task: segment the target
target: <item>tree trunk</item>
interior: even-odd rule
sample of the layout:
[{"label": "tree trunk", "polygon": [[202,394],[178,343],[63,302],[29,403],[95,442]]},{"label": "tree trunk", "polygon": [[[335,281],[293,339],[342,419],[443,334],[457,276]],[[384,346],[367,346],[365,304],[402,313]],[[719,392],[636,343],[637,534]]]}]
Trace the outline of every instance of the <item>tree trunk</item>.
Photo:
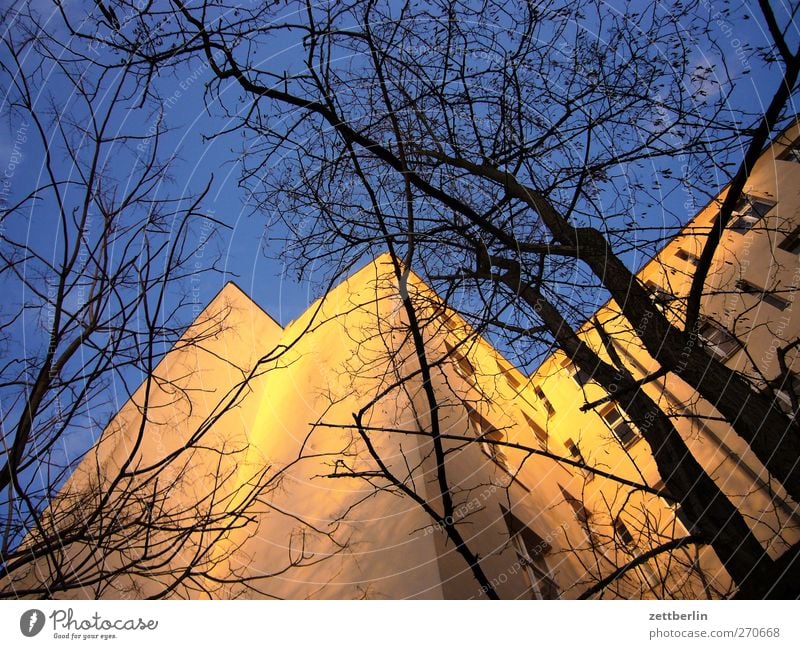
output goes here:
[{"label": "tree trunk", "polygon": [[[661,476],[668,490],[679,502],[688,519],[694,523],[696,533],[710,544],[738,587],[741,597],[762,597],[767,594],[754,582],[761,571],[770,569],[774,564],[750,530],[740,513],[693,457],[679,433],[654,401],[641,390],[632,387],[634,393],[631,399],[621,404],[650,446]],[[633,378],[628,376],[626,382]]]},{"label": "tree trunk", "polygon": [[[751,531],[744,518],[692,455],[685,442],[669,419],[646,393],[640,389],[632,375],[624,367],[616,368],[602,360],[597,353],[582,341],[553,305],[533,286],[521,282],[518,267],[513,267],[499,279],[532,307],[551,331],[559,345],[581,369],[589,373],[609,394],[615,392],[626,396],[621,405],[651,447],[659,473],[668,491],[683,508],[696,533],[712,547],[739,588],[742,596],[758,597],[760,591],[752,586],[752,575],[774,564]],[[486,269],[479,264],[479,272]]]},{"label": "tree trunk", "polygon": [[601,233],[591,228],[583,228],[575,231],[583,252],[581,257],[602,280],[625,317],[632,325],[646,350],[665,369],[679,376],[715,407],[728,421],[735,432],[749,444],[754,453],[775,479],[779,480],[795,501],[800,502],[800,432],[796,421],[782,413],[767,396],[755,392],[750,384],[737,372],[729,368],[715,358],[700,345],[695,333],[684,333],[669,323],[656,308],[636,278],[613,254]]},{"label": "tree trunk", "polygon": [[693,387],[720,412],[774,477],[781,482],[786,490],[796,502],[800,502],[800,437],[792,421],[777,408],[770,398],[755,392],[740,374],[711,357],[701,348],[694,348],[689,355],[688,363],[661,363]]}]

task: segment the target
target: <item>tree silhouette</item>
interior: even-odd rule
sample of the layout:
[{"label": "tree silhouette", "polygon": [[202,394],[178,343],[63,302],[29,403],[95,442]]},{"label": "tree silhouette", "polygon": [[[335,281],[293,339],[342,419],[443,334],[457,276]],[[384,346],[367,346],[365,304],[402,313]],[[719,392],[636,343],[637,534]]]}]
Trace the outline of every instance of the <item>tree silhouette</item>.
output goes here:
[{"label": "tree silhouette", "polygon": [[[285,250],[301,273],[326,262],[335,266],[385,248],[391,249],[421,385],[438,491],[428,515],[443,528],[487,595],[496,594],[452,516],[455,509],[424,334],[404,284],[412,267],[450,302],[458,304],[475,329],[496,331],[512,340],[521,365],[534,366],[555,347],[602,387],[649,442],[669,497],[691,521],[693,541],[711,545],[745,597],[791,592],[791,558],[774,562],[755,538],[743,516],[690,453],[671,416],[643,388],[665,376],[689,386],[721,415],[795,502],[800,499],[800,432],[792,412],[798,396],[789,394],[789,415],[776,397],[790,379],[797,341],[782,341],[780,375],[755,377],[724,364],[702,338],[701,303],[713,291],[708,276],[724,234],[738,225],[733,217],[755,163],[771,136],[787,123],[800,69],[800,56],[790,17],[764,1],[758,7],[771,42],[753,56],[775,87],[763,111],[750,112],[738,93],[748,70],[735,74],[730,48],[714,39],[714,19],[701,3],[629,3],[614,12],[596,0],[574,3],[437,2],[388,6],[369,0],[319,7],[303,1],[282,6],[230,7],[211,2],[138,4],[124,0],[102,6],[94,19],[59,4],[70,52],[81,61],[87,47],[107,53],[95,62],[108,73],[128,73],[144,106],[164,101],[158,76],[202,62],[215,76],[205,87],[208,107],[238,121],[233,129],[245,134],[242,184],[285,237]],[[672,220],[667,228],[636,218],[673,189],[684,187],[716,198],[720,188],[717,174],[733,166],[713,227],[704,233],[689,293],[669,314],[662,296],[645,287],[632,269],[639,255],[650,257],[687,219],[662,205],[661,216]],[[620,327],[658,365],[653,375],[641,377],[618,349]],[[385,481],[414,500],[416,493],[370,450],[370,432],[358,414],[352,423]],[[591,320],[598,344],[590,344],[580,330],[608,296],[624,325]],[[268,56],[291,41],[303,56]],[[633,570],[651,557],[632,559]],[[699,49],[711,55],[696,64]],[[227,102],[231,87],[240,101]],[[497,440],[479,439],[493,448]]]}]

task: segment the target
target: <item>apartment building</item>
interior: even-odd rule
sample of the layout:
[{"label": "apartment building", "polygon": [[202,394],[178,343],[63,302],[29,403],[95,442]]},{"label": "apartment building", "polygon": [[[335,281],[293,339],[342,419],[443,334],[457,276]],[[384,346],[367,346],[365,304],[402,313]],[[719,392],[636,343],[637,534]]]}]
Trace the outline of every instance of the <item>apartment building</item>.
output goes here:
[{"label": "apartment building", "polygon": [[[72,583],[59,597],[485,598],[491,588],[502,598],[717,598],[732,594],[732,582],[710,548],[687,545],[643,559],[651,550],[691,532],[679,506],[658,496],[661,484],[649,447],[619,405],[607,401],[601,387],[560,352],[549,357],[528,377],[451,310],[412,272],[407,288],[415,305],[416,325],[405,312],[392,259],[384,254],[342,282],[285,327],[278,324],[233,283],[227,284],[114,418],[25,544],[49,550],[11,580],[22,596],[48,590],[48,583]],[[793,126],[764,152],[715,261],[702,309],[704,345],[730,365],[746,372],[788,410],[796,409],[792,379],[776,385],[782,367],[800,370],[794,298],[800,278],[800,127]],[[747,518],[760,541],[775,558],[797,541],[800,511],[742,442],[687,385],[669,377],[648,382],[645,389],[674,420],[694,455]],[[637,274],[676,322],[707,232],[719,206],[715,200],[703,210]],[[620,353],[640,378],[656,368],[609,302],[596,314],[614,336]],[[109,511],[109,520],[90,519],[85,534],[55,546],[43,542],[84,511]],[[588,326],[581,333],[592,346],[601,344]]]},{"label": "apartment building", "polygon": [[[794,299],[800,283],[800,156],[800,126],[793,124],[762,153],[715,255],[701,302],[700,339],[709,352],[729,366],[745,373],[757,388],[768,393],[786,413],[797,413],[799,362],[797,343],[800,323]],[[799,539],[800,510],[714,408],[681,380],[670,374],[647,382],[644,389],[673,420],[696,458],[746,517],[754,533],[774,559]],[[585,457],[589,463],[608,460],[609,454],[619,458],[619,470],[624,470],[627,455],[632,470],[653,486],[661,483],[646,442],[616,403],[608,403],[584,413],[581,405],[604,400],[605,392],[562,354],[554,354],[529,378],[540,399],[547,399],[546,416],[555,437],[572,455]],[[702,249],[725,195],[725,191],[698,213],[637,275],[670,321],[682,326],[686,301]],[[618,352],[638,380],[651,376],[660,368],[635,337],[634,328],[621,315],[620,309],[612,300],[597,312],[597,319],[613,338]],[[596,331],[588,324],[581,333],[596,350],[603,347]],[[682,526],[680,509],[676,509],[676,527]]]}]

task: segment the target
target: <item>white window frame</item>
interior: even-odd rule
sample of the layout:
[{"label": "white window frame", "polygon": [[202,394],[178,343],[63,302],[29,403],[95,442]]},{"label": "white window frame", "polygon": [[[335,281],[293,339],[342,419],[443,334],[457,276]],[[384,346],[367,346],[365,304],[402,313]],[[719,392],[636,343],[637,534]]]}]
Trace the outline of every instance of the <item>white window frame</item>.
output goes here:
[{"label": "white window frame", "polygon": [[699,257],[683,248],[679,248],[675,255],[679,259],[683,261],[687,262],[696,267],[699,263]]},{"label": "white window frame", "polygon": [[[729,359],[741,349],[741,345],[731,333],[725,328],[716,322],[708,318],[703,318],[698,329],[698,336],[703,342],[706,348],[719,360],[724,362]],[[721,338],[723,340],[715,340],[709,333]]]},{"label": "white window frame", "polygon": [[531,557],[521,535],[517,534],[513,534],[511,538],[519,561],[525,569],[525,574],[527,578],[531,599],[540,600],[545,600],[542,585],[546,580],[555,585],[554,581],[550,575],[550,571],[546,559],[543,554],[539,554],[535,558]]},{"label": "white window frame", "polygon": [[729,226],[732,231],[742,234],[748,231],[770,211],[776,206],[775,202],[765,198],[756,197],[743,193],[732,213],[732,216],[735,220],[731,222]]},{"label": "white window frame", "polygon": [[774,389],[776,404],[784,413],[790,416],[800,414],[800,412],[793,411],[792,404],[792,400],[788,390],[792,390],[800,401],[800,377],[792,372],[784,383],[782,387]]},{"label": "white window frame", "polygon": [[778,160],[800,163],[800,137],[788,145],[784,151],[780,155],[776,156]]},{"label": "white window frame", "polygon": [[[545,555],[550,550],[543,540],[542,543],[547,547],[543,547],[532,557],[523,535],[523,530],[528,530],[536,536],[534,532],[520,521],[509,511],[501,505],[501,509],[503,513],[510,539],[520,565],[525,569],[524,573],[528,586],[531,599],[540,600],[546,600],[543,585],[549,585],[552,590],[559,594],[553,599],[560,599],[560,590],[557,583],[553,578],[548,564]],[[512,529],[512,521],[521,529],[518,530]]]},{"label": "white window frame", "polygon": [[[614,403],[600,411],[600,416],[606,424],[616,440],[626,449],[632,446],[642,438],[635,426],[628,420],[623,411],[616,403]],[[622,439],[616,430],[623,425],[630,433],[630,437],[626,440]],[[613,413],[617,416],[611,421],[607,418]]]}]

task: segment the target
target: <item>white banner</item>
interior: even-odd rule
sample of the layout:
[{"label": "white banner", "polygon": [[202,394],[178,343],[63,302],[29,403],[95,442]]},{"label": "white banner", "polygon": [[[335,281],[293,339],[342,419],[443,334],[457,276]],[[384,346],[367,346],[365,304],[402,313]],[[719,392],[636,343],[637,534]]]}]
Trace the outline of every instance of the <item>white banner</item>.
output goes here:
[{"label": "white banner", "polygon": [[247,642],[256,647],[322,647],[326,649],[376,647],[458,646],[488,648],[542,646],[542,642],[559,642],[559,646],[618,649],[626,646],[744,647],[800,647],[800,605],[796,602],[677,602],[633,601],[555,602],[533,601],[498,602],[432,601],[341,601],[279,602],[275,601],[149,602],[129,601],[89,602],[17,601],[0,603],[0,633],[3,648],[105,646],[119,649],[193,646],[230,648]]}]

